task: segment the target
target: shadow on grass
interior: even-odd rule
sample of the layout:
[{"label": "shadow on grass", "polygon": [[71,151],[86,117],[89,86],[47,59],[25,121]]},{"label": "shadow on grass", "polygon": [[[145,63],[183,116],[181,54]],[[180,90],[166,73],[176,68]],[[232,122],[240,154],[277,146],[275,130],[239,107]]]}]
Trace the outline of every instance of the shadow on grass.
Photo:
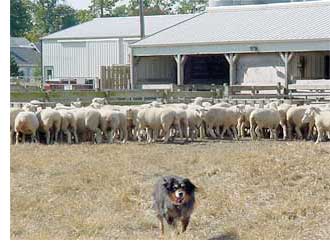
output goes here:
[{"label": "shadow on grass", "polygon": [[239,237],[237,233],[233,232],[227,232],[213,237],[211,238],[208,239],[210,240],[239,240]]}]

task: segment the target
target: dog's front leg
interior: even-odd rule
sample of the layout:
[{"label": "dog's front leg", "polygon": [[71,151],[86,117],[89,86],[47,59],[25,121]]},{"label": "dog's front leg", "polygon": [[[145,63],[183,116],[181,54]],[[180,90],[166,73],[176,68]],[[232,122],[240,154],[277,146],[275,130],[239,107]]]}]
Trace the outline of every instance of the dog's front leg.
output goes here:
[{"label": "dog's front leg", "polygon": [[181,221],[182,225],[182,232],[183,234],[186,230],[188,226],[190,219],[190,217],[185,217],[187,218],[183,218]]},{"label": "dog's front leg", "polygon": [[164,228],[163,217],[159,216],[157,216],[159,220],[160,235],[161,239],[164,235]]}]

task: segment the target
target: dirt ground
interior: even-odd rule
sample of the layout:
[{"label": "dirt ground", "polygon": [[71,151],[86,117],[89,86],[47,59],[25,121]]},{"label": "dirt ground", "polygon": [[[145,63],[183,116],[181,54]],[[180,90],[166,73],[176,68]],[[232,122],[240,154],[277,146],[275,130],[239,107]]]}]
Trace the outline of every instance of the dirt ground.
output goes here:
[{"label": "dirt ground", "polygon": [[188,177],[199,189],[196,194],[197,204],[186,233],[177,236],[166,226],[164,239],[330,239],[330,143],[315,145],[311,142],[275,142],[266,140],[257,142],[245,141],[206,141],[187,144],[161,144],[129,143],[125,145],[91,145],[87,144],[75,145],[19,145],[11,146],[11,239],[158,239],[158,222],[152,207],[152,193],[153,185],[160,176],[172,174]]}]

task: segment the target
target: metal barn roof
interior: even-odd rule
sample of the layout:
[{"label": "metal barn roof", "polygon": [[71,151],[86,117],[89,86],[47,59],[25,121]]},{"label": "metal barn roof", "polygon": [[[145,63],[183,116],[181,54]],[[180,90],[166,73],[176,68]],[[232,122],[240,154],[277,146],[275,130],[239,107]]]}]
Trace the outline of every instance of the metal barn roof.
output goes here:
[{"label": "metal barn roof", "polygon": [[[140,22],[138,16],[133,16],[131,17],[116,17],[100,18],[96,18],[91,21],[78,25],[74,26],[58,32],[46,36],[42,39],[61,39],[104,38],[131,37],[140,37]],[[171,26],[188,19],[193,17],[195,15],[189,14],[183,15],[167,15],[145,16],[145,29],[146,35],[150,35]]]},{"label": "metal barn roof", "polygon": [[[319,1],[315,2],[294,3],[223,7],[209,8],[208,11],[202,14],[164,30],[131,45],[136,51],[135,56],[145,48],[149,48],[153,47],[155,52],[160,54],[166,51],[161,52],[161,47],[171,47],[171,50],[167,49],[165,54],[173,54],[176,47],[191,46],[191,50],[195,49],[192,46],[213,45],[215,50],[217,45],[234,45],[227,50],[239,50],[239,44],[269,43],[273,42],[277,43],[283,41],[289,42],[296,41],[321,41],[330,49],[330,1]],[[157,52],[156,48],[160,48]]]},{"label": "metal barn roof", "polygon": [[10,49],[10,53],[15,59],[16,63],[20,66],[30,66],[34,65],[35,66],[39,65],[41,61],[41,57],[40,53],[39,53],[32,48],[17,47],[13,47]]}]

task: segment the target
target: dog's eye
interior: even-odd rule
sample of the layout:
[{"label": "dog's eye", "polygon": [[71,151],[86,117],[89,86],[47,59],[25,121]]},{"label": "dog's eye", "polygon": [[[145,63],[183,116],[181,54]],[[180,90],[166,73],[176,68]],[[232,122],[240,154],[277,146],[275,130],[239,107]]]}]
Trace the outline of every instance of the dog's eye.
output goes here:
[{"label": "dog's eye", "polygon": [[174,186],[175,189],[178,189],[179,187],[176,183]]},{"label": "dog's eye", "polygon": [[180,186],[182,187],[180,188],[184,188],[185,186],[186,185],[182,183]]}]

